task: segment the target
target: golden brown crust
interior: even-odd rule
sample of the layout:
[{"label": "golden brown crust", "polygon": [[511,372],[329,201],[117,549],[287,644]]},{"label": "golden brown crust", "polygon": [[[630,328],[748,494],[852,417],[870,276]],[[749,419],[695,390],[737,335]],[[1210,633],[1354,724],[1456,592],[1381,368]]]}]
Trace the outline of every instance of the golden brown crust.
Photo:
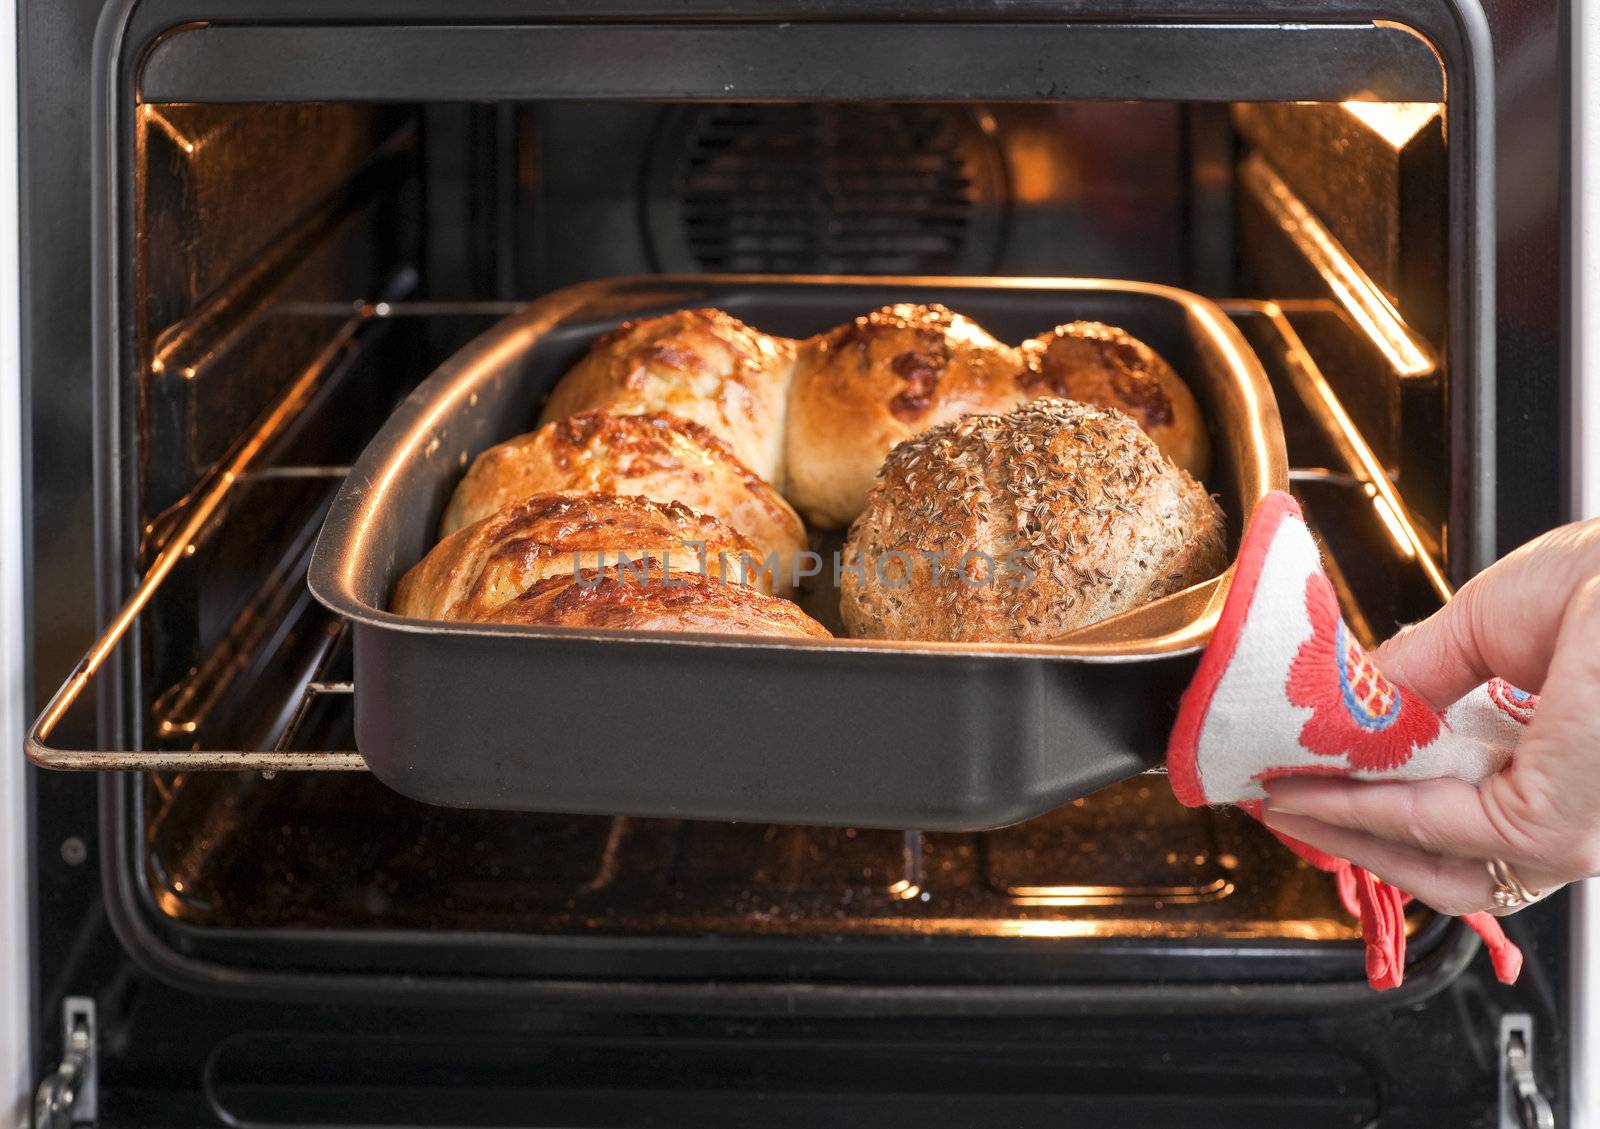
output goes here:
[{"label": "golden brown crust", "polygon": [[[396,589],[393,610],[398,614],[427,619],[473,619],[492,611],[540,580],[554,576],[572,577],[583,568],[594,569],[624,553],[631,561],[646,557],[674,577],[706,567],[717,573],[719,558],[738,563],[744,553],[754,554],[754,545],[720,520],[696,512],[676,502],[662,504],[643,498],[605,494],[575,495],[544,494],[520,501],[443,539],[401,579]],[[737,567],[729,566],[725,575],[740,577]]]},{"label": "golden brown crust", "polygon": [[1004,415],[973,416],[941,426],[897,447],[883,466],[865,511],[852,527],[844,552],[840,612],[851,634],[869,638],[1001,642],[1045,642],[1208,578],[1226,567],[1221,510],[1197,482],[1168,461],[1127,415],[1064,400],[1036,400]]},{"label": "golden brown crust", "polygon": [[696,574],[675,577],[669,587],[657,573],[643,580],[614,568],[603,575],[587,569],[579,577],[552,577],[534,585],[513,600],[477,618],[481,622],[583,627],[651,632],[673,632],[831,639],[829,632],[790,601],[762,594],[750,587]]},{"label": "golden brown crust", "polygon": [[809,521],[823,527],[843,527],[861,511],[879,464],[894,445],[928,428],[969,413],[1005,411],[1024,397],[1013,379],[1021,364],[1016,350],[997,341],[970,320],[942,306],[901,304],[880,309],[802,343],[790,399],[787,440],[788,496]]},{"label": "golden brown crust", "polygon": [[754,544],[763,560],[774,553],[778,561],[777,592],[790,590],[794,556],[805,547],[805,530],[798,516],[767,482],[742,463],[730,449],[701,425],[668,414],[626,415],[602,407],[554,422],[485,451],[472,464],[446,508],[440,531],[446,536],[515,502],[542,493],[639,495],[658,502],[680,502],[698,512],[720,518]]},{"label": "golden brown crust", "polygon": [[1023,364],[1017,381],[1029,396],[1054,396],[1124,412],[1132,417],[1174,463],[1199,479],[1209,470],[1210,446],[1206,424],[1191,390],[1162,357],[1142,341],[1118,327],[1088,320],[1059,326],[1021,345]]},{"label": "golden brown crust", "polygon": [[785,415],[795,356],[795,342],[762,334],[719,309],[692,309],[625,323],[597,340],[586,356],[563,377],[552,392],[540,421],[545,424],[595,407],[608,406],[620,414],[668,412],[703,425],[726,442],[744,463],[775,486],[782,486]]}]

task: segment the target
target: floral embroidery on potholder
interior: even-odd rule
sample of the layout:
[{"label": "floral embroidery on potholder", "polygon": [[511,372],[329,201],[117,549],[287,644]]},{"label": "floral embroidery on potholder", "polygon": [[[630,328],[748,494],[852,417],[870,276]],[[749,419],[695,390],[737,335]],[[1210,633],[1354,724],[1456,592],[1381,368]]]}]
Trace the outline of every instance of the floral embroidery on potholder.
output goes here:
[{"label": "floral embroidery on potholder", "polygon": [[1538,702],[1538,696],[1513,686],[1499,678],[1492,678],[1487,685],[1487,692],[1492,702],[1505,714],[1522,725],[1526,725],[1531,721]]},{"label": "floral embroidery on potholder", "polygon": [[1325,574],[1313,573],[1306,581],[1306,610],[1313,631],[1292,660],[1286,685],[1288,701],[1314,711],[1300,731],[1300,745],[1316,755],[1346,757],[1350,770],[1384,771],[1406,764],[1416,747],[1430,743],[1439,733],[1440,718],[1407,690],[1389,681],[1376,668],[1366,650],[1347,632],[1332,587]]},{"label": "floral embroidery on potholder", "polygon": [[[1241,540],[1233,583],[1193,682],[1183,695],[1168,751],[1169,778],[1178,800],[1190,807],[1231,803],[1259,820],[1267,781],[1289,776],[1319,775],[1397,780],[1456,778],[1474,784],[1507,763],[1538,698],[1499,682],[1476,688],[1441,714],[1383,676],[1343,623],[1334,594],[1298,505],[1286,494],[1273,492],[1258,505]],[[1343,903],[1361,922],[1369,982],[1377,989],[1399,985],[1405,969],[1405,894],[1351,863],[1274,830],[1285,846],[1312,866],[1334,873]],[[1462,921],[1482,937],[1501,983],[1515,983],[1523,959],[1493,915],[1469,914]]]}]

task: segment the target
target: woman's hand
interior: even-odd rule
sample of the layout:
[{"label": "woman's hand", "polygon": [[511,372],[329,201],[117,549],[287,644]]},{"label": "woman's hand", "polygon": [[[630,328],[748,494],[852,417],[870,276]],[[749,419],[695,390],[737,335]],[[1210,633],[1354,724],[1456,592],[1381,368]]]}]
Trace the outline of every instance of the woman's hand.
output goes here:
[{"label": "woman's hand", "polygon": [[1285,778],[1268,785],[1263,819],[1276,830],[1359,865],[1445,914],[1497,911],[1486,860],[1503,859],[1527,888],[1543,893],[1572,881],[1600,874],[1600,519],[1555,529],[1520,548],[1466,584],[1440,613],[1403,630],[1374,655],[1378,668],[1440,711],[1492,676],[1541,695],[1538,707],[1507,768],[1475,786],[1456,780],[1373,783],[1310,777]]}]

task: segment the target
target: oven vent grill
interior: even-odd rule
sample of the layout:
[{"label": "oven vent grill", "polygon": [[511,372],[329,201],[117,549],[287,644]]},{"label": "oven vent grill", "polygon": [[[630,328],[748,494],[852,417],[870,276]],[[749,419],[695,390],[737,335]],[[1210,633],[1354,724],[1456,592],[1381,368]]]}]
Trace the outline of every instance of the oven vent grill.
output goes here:
[{"label": "oven vent grill", "polygon": [[984,273],[992,268],[1000,247],[1006,194],[1002,161],[984,116],[958,106],[715,105],[670,114],[652,159],[645,226],[659,269],[749,273],[934,274]]}]

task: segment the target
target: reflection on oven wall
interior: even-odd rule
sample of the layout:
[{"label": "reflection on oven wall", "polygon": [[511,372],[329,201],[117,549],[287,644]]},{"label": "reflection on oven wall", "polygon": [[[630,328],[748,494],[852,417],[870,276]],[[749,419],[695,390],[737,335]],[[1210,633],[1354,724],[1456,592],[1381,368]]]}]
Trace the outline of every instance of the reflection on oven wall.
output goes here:
[{"label": "reflection on oven wall", "polygon": [[[1192,280],[1186,226],[1185,160],[1192,119],[1209,119],[1213,133],[1222,110],[1160,103],[1052,105],[718,105],[671,108],[604,104],[539,106],[517,110],[518,168],[535,170],[533,189],[518,202],[523,293],[538,293],[584,279],[651,272],[1076,275],[1133,278],[1182,285]],[[1211,277],[1219,294],[1227,289],[1225,274]]]}]

